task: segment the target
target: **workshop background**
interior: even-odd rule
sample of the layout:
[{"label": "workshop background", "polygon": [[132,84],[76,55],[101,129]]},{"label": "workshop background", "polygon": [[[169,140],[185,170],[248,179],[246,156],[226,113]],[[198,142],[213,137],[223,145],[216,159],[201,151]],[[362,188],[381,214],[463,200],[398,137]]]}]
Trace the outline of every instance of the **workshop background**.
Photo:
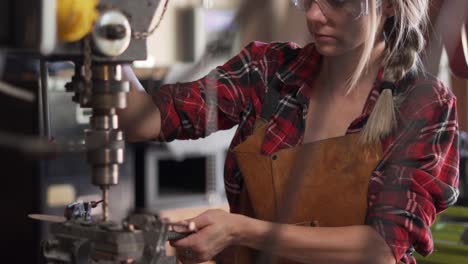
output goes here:
[{"label": "workshop background", "polygon": [[[35,22],[26,15],[53,1],[2,1],[0,3],[0,81],[31,92],[37,100],[25,101],[0,91],[0,171],[2,182],[0,186],[1,215],[0,236],[0,263],[42,263],[41,242],[47,239],[48,223],[28,219],[27,214],[63,215],[64,207],[75,201],[100,200],[101,190],[90,182],[91,168],[83,152],[78,151],[52,155],[29,155],[17,150],[28,143],[23,136],[46,136],[48,141],[65,143],[78,148],[84,139],[84,130],[89,128],[91,111],[72,102],[73,93],[67,92],[65,85],[74,74],[73,64],[66,61],[46,63],[33,56],[8,52],[10,37],[22,34],[15,31],[23,28],[24,24]],[[304,17],[286,0],[170,0],[160,26],[147,40],[148,59],[132,62],[133,69],[147,91],[156,90],[161,84],[195,80],[236,54],[251,41],[293,41],[303,45],[311,41],[306,26]],[[110,189],[109,200],[110,219],[119,221],[136,208],[155,213],[175,221],[191,217],[209,208],[228,209],[223,182],[223,167],[227,148],[234,133],[234,129],[215,133],[205,139],[166,143],[148,142],[134,144],[126,143],[125,161],[120,167],[120,183]],[[460,198],[457,205],[440,216],[433,228],[436,252],[419,263],[468,263],[468,176],[467,172],[468,148],[468,41],[466,30],[468,9],[465,0],[446,1],[431,1],[431,27],[427,34],[428,44],[424,63],[429,71],[440,78],[451,88],[458,98],[458,112],[461,135]],[[165,0],[161,0],[151,25],[156,24],[163,13]],[[40,64],[46,65],[48,79],[41,82]],[[18,9],[18,2],[28,5],[28,10]],[[97,207],[93,214],[101,214]],[[46,84],[47,91],[40,89]]]}]

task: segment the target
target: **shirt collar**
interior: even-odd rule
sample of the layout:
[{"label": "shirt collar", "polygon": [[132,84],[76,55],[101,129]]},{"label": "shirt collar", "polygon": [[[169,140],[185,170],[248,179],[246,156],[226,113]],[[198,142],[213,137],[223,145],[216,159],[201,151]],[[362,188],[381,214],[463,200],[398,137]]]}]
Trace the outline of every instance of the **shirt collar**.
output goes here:
[{"label": "shirt collar", "polygon": [[[295,59],[283,67],[276,73],[276,77],[285,85],[289,86],[290,89],[297,89],[296,98],[300,104],[308,104],[313,86],[313,84],[319,72],[322,59],[322,55],[316,50],[314,43],[310,43],[302,48]],[[381,86],[383,75],[383,68],[380,68],[364,107],[362,114],[365,115],[369,114],[373,108],[381,91]]]},{"label": "shirt collar", "polygon": [[292,89],[297,89],[297,93],[296,95],[299,102],[303,103],[307,102],[310,97],[310,90],[311,86],[318,74],[320,64],[322,56],[317,52],[314,43],[310,43],[301,49],[301,50],[293,60],[279,69],[276,75],[280,82]]}]

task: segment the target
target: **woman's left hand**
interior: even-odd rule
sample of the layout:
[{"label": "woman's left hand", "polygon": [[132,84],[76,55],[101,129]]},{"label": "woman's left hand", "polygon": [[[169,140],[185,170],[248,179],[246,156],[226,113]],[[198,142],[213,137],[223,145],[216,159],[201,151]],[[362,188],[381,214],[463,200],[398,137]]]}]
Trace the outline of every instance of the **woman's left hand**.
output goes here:
[{"label": "woman's left hand", "polygon": [[189,221],[194,223],[198,231],[187,237],[177,241],[169,243],[177,250],[177,258],[184,263],[198,263],[211,260],[225,248],[235,243],[238,238],[240,222],[242,216],[228,213],[222,210],[209,210],[194,218],[184,221],[185,222]]}]

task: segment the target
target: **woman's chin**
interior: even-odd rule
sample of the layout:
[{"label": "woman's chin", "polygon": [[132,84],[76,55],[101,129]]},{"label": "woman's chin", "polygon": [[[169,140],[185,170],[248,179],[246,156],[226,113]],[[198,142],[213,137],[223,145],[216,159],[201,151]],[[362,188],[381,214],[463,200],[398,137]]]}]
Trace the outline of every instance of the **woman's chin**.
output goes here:
[{"label": "woman's chin", "polygon": [[315,44],[316,49],[321,55],[326,56],[336,56],[340,54],[340,52],[336,45],[331,45],[323,44],[319,42],[316,41]]}]

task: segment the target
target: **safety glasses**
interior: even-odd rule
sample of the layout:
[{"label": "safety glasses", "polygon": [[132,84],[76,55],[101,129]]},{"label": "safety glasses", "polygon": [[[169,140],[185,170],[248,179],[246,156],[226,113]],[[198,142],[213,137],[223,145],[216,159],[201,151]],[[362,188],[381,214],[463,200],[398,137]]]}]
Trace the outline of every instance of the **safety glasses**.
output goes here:
[{"label": "safety glasses", "polygon": [[[369,13],[369,0],[291,0],[295,7],[301,11],[305,11],[309,10],[314,2],[316,2],[325,16],[327,17],[344,16],[348,17],[352,19],[357,19],[363,16],[367,16]],[[380,0],[378,0],[376,4],[380,5]]]}]

